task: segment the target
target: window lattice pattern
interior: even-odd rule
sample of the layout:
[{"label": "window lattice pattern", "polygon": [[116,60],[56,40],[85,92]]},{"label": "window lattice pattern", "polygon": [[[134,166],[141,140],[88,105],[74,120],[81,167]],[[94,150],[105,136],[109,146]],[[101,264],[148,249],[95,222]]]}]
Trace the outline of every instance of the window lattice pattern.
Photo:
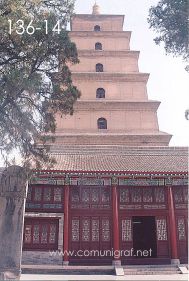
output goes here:
[{"label": "window lattice pattern", "polygon": [[91,199],[92,203],[99,203],[100,199],[100,189],[98,188],[92,188],[91,191]]},{"label": "window lattice pattern", "polygon": [[32,240],[32,235],[31,237],[32,233],[31,235],[32,226],[30,225],[26,225],[25,228],[24,239],[24,243],[28,243],[27,244],[29,243],[30,244]]},{"label": "window lattice pattern", "polygon": [[109,219],[102,219],[102,241],[107,242],[111,241],[110,240],[110,224]]},{"label": "window lattice pattern", "polygon": [[41,239],[41,243],[43,244],[47,244],[48,231],[47,226],[48,225],[42,225]]},{"label": "window lattice pattern", "polygon": [[85,203],[89,203],[90,199],[90,189],[88,188],[83,188],[81,196],[82,198],[82,202]]},{"label": "window lattice pattern", "polygon": [[174,188],[174,193],[173,191],[174,195],[174,199],[176,203],[182,203],[183,201],[183,192],[181,191],[184,191],[180,188]]},{"label": "window lattice pattern", "polygon": [[89,242],[90,240],[90,219],[83,219],[82,222],[82,241]]},{"label": "window lattice pattern", "polygon": [[109,188],[105,188],[103,189],[102,190],[102,203],[109,204],[110,202],[110,189]]},{"label": "window lattice pattern", "polygon": [[156,220],[157,232],[157,240],[167,240],[167,232],[166,219],[158,219]]},{"label": "window lattice pattern", "polygon": [[75,203],[78,203],[80,200],[79,192],[79,188],[72,188],[71,197],[71,201]]},{"label": "window lattice pattern", "polygon": [[62,189],[60,188],[55,188],[54,191],[54,202],[61,202],[62,198]]},{"label": "window lattice pattern", "polygon": [[34,225],[33,232],[33,243],[35,244],[39,244],[39,225]]},{"label": "window lattice pattern", "polygon": [[34,200],[35,201],[41,201],[42,193],[42,189],[37,187],[36,189],[35,187]]},{"label": "window lattice pattern", "polygon": [[56,240],[56,235],[57,229],[56,225],[51,224],[50,227],[49,238],[49,242],[50,244],[54,244]]},{"label": "window lattice pattern", "polygon": [[77,242],[79,241],[79,219],[72,219],[72,241]]},{"label": "window lattice pattern", "polygon": [[47,187],[44,189],[44,201],[50,201],[51,199],[51,188]]},{"label": "window lattice pattern", "polygon": [[120,189],[120,203],[125,203],[129,202],[129,189],[125,189],[127,188],[123,189]]},{"label": "window lattice pattern", "polygon": [[126,220],[122,220],[122,241],[132,241],[132,223],[130,219],[124,219]]},{"label": "window lattice pattern", "polygon": [[144,188],[143,191],[143,202],[148,203],[154,202],[153,201],[152,189],[150,188]]},{"label": "window lattice pattern", "polygon": [[141,203],[142,201],[142,189],[140,188],[135,188],[131,189],[131,199],[133,203]]},{"label": "window lattice pattern", "polygon": [[179,240],[185,240],[186,239],[185,226],[184,218],[179,218],[177,222],[178,223],[177,228],[178,226],[178,230]]},{"label": "window lattice pattern", "polygon": [[155,194],[155,199],[156,203],[164,203],[165,201],[165,192],[164,188],[160,187],[156,187],[154,190]]},{"label": "window lattice pattern", "polygon": [[99,219],[92,219],[92,242],[98,242],[99,240]]},{"label": "window lattice pattern", "polygon": [[183,188],[183,192],[184,200],[185,203],[188,203],[188,198],[189,200],[188,195],[188,187],[186,188],[187,187]]}]

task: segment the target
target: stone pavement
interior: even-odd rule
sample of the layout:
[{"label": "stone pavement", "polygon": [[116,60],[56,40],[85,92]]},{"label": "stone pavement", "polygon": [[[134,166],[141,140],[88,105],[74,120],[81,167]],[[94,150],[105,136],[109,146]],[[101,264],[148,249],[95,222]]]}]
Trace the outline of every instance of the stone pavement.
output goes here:
[{"label": "stone pavement", "polygon": [[183,281],[187,281],[188,279],[188,274],[184,274],[160,275],[138,275],[120,276],[122,277],[106,275],[101,276],[95,275],[46,275],[38,275],[26,274],[22,274],[21,276],[21,280],[97,280],[108,280],[106,281],[113,280],[124,280],[128,281],[133,280],[138,281],[143,280],[147,280],[152,281],[150,280],[160,281],[169,280],[174,281],[178,281],[182,280]]}]

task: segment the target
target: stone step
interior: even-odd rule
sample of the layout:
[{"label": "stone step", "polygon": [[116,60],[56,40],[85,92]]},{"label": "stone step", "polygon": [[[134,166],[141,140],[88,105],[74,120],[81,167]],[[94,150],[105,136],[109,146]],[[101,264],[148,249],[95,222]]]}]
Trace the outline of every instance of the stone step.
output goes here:
[{"label": "stone step", "polygon": [[147,271],[145,270],[151,271],[155,270],[162,271],[176,271],[180,269],[177,268],[170,268],[172,267],[168,268],[159,268],[161,267],[157,268],[159,267],[149,268],[131,268],[123,267],[125,271],[126,270],[134,270]]},{"label": "stone step", "polygon": [[22,274],[47,274],[52,275],[50,274],[59,275],[115,275],[115,271],[114,267],[110,266],[109,267],[107,266],[102,267],[100,266],[96,267],[92,266],[66,266],[48,266],[40,265],[42,266],[36,265],[37,266],[31,265],[26,265],[22,266]]},{"label": "stone step", "polygon": [[123,267],[125,276],[126,275],[159,275],[166,274],[164,275],[177,274],[181,274],[181,272],[178,266],[165,265],[161,265],[155,266],[156,265],[148,266],[150,265],[144,266],[144,265],[142,266],[125,266]]},{"label": "stone step", "polygon": [[145,271],[147,272],[124,272],[124,274],[125,276],[130,275],[170,275],[174,274],[178,275],[176,274],[182,274],[179,272],[167,272],[157,271],[151,272]]}]

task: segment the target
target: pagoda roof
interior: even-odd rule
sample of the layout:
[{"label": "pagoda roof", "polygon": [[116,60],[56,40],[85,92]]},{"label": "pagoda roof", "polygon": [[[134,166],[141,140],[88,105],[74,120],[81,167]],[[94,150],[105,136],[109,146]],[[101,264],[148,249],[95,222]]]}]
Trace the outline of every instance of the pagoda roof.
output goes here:
[{"label": "pagoda roof", "polygon": [[78,172],[125,172],[170,173],[188,173],[188,147],[139,147],[113,146],[107,145],[101,146],[97,145],[89,146],[88,145],[84,146],[80,145],[74,146],[53,145],[51,149],[51,155],[56,159],[56,164],[49,170],[55,171]]}]

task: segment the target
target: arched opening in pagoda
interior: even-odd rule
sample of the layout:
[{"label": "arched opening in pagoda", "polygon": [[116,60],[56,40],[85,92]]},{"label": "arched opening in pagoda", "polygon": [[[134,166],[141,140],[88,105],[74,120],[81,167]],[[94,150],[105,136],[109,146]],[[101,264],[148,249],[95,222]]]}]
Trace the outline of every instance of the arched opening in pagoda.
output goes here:
[{"label": "arched opening in pagoda", "polygon": [[98,130],[99,129],[107,129],[107,120],[104,118],[99,118],[97,121]]},{"label": "arched opening in pagoda", "polygon": [[95,50],[102,50],[102,44],[100,42],[96,42],[98,43],[95,43]]},{"label": "arched opening in pagoda", "polygon": [[95,25],[94,27],[94,31],[98,32],[102,30],[101,29],[99,25]]},{"label": "arched opening in pagoda", "polygon": [[105,98],[105,90],[102,88],[98,88],[96,92],[96,98]]},{"label": "arched opening in pagoda", "polygon": [[99,63],[97,64],[96,65],[96,72],[103,72],[104,71],[103,66],[103,65]]}]

